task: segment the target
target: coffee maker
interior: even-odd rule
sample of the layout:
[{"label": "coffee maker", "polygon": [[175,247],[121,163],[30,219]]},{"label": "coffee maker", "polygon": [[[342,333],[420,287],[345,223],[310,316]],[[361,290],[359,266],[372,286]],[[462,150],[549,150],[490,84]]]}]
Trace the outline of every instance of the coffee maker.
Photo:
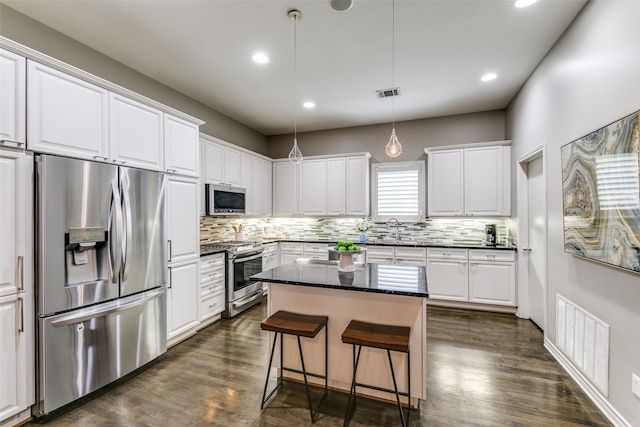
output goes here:
[{"label": "coffee maker", "polygon": [[486,224],[485,227],[485,245],[488,246],[495,246],[496,244],[496,236],[497,228],[496,224]]}]

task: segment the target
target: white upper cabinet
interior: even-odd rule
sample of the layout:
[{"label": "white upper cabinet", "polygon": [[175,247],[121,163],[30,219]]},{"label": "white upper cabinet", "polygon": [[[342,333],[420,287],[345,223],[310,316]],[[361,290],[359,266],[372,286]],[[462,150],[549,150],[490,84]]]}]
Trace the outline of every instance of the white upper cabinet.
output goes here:
[{"label": "white upper cabinet", "polygon": [[200,225],[198,211],[198,206],[200,191],[199,181],[197,179],[175,176],[171,176],[167,181],[167,202],[169,245],[169,262],[179,262],[185,260],[199,257],[200,251]]},{"label": "white upper cabinet", "polygon": [[26,59],[4,49],[0,49],[0,140],[10,143],[15,143],[23,148],[26,141]]},{"label": "white upper cabinet", "polygon": [[241,172],[239,182],[239,187],[246,189],[245,198],[245,213],[249,215],[259,214],[256,209],[258,208],[255,203],[255,198],[253,196],[257,189],[254,189],[254,174],[260,174],[260,171],[256,171],[254,167],[253,156],[246,153],[240,153],[240,168]]},{"label": "white upper cabinet", "polygon": [[327,202],[326,213],[329,215],[344,215],[346,212],[346,158],[329,158],[327,161]]},{"label": "white upper cabinet", "polygon": [[205,183],[225,185],[241,187],[241,153],[234,149],[205,140]]},{"label": "white upper cabinet", "polygon": [[253,182],[251,194],[253,213],[257,215],[271,215],[272,195],[272,162],[255,157],[253,159]]},{"label": "white upper cabinet", "polygon": [[109,93],[109,156],[115,163],[152,170],[162,171],[164,164],[163,112],[153,108],[117,94]]},{"label": "white upper cabinet", "polygon": [[510,147],[506,145],[498,145],[478,144],[467,148],[445,149],[427,149],[428,159],[428,210],[429,216],[510,216]]},{"label": "white upper cabinet", "polygon": [[464,212],[464,187],[463,170],[464,160],[463,149],[451,150],[429,153],[428,158],[428,212],[429,216],[439,216],[462,215]]},{"label": "white upper cabinet", "polygon": [[224,147],[224,184],[232,186],[240,186],[241,176],[241,159],[240,152],[236,150],[232,149],[228,147]]},{"label": "white upper cabinet", "polygon": [[298,188],[297,169],[298,165],[288,162],[273,162],[273,215],[292,215],[298,213]]},{"label": "white upper cabinet", "polygon": [[370,156],[367,152],[366,156],[346,157],[346,180],[345,184],[346,194],[346,214],[351,215],[368,216],[370,211],[369,205],[370,187],[369,160]]},{"label": "white upper cabinet", "polygon": [[165,171],[169,173],[181,174],[187,176],[198,177],[200,174],[199,126],[198,125],[165,113],[164,116],[164,129]]},{"label": "white upper cabinet", "polygon": [[32,61],[28,61],[28,101],[27,106],[28,146],[30,150],[87,159],[108,160],[108,116],[109,94],[107,90],[69,75]]},{"label": "white upper cabinet", "polygon": [[369,209],[369,153],[364,153],[360,155],[347,157],[333,156],[320,156],[307,158],[298,165],[294,165],[286,160],[273,162],[273,215],[284,215],[335,216],[343,215],[362,216],[368,215]]},{"label": "white upper cabinet", "polygon": [[305,215],[326,215],[327,211],[327,159],[315,159],[313,160],[303,161],[299,166],[298,172],[299,178],[299,213]]}]

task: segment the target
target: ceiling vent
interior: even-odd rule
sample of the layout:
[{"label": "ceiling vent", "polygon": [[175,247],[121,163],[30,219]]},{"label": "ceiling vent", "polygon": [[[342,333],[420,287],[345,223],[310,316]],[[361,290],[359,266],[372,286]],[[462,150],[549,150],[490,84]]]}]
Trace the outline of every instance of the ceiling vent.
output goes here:
[{"label": "ceiling vent", "polygon": [[378,98],[383,98],[395,96],[399,96],[400,92],[398,87],[394,88],[392,88],[381,90],[377,90],[376,93]]}]

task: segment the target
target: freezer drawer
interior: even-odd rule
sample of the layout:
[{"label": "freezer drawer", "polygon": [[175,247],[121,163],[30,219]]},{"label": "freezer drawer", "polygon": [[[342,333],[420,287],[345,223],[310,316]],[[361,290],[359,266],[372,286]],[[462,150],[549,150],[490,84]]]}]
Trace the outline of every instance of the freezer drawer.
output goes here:
[{"label": "freezer drawer", "polygon": [[167,333],[166,328],[166,289],[162,287],[157,289],[87,308],[39,319],[39,358],[38,367],[39,383],[37,401],[33,408],[34,416],[42,416],[104,386],[146,364],[166,352]]}]

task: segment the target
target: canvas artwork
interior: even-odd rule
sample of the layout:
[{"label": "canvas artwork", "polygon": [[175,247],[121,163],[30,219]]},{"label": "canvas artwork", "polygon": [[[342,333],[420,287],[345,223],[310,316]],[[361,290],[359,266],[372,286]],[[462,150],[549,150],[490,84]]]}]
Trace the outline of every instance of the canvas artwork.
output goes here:
[{"label": "canvas artwork", "polygon": [[640,165],[638,111],[609,125],[566,145],[561,148],[564,237],[565,252],[640,273]]}]

